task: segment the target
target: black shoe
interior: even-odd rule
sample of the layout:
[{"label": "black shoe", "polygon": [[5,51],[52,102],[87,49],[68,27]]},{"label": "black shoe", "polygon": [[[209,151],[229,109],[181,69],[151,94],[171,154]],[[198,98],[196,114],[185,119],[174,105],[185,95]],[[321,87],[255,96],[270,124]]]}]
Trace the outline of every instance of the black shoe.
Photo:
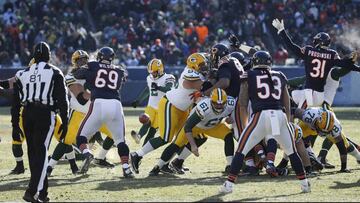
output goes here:
[{"label": "black shoe", "polygon": [[287,176],[289,174],[289,170],[285,167],[286,168],[276,168],[276,170],[279,176]]},{"label": "black shoe", "polygon": [[172,174],[175,172],[169,168],[169,164],[167,164],[163,166],[160,170],[162,173],[167,174]]},{"label": "black shoe", "polygon": [[334,169],[335,167],[335,166],[331,164],[326,160],[325,161],[323,164],[324,168],[329,169]]},{"label": "black shoe", "polygon": [[343,173],[350,173],[352,172],[348,169],[342,169],[338,172]]},{"label": "black shoe", "polygon": [[85,174],[88,170],[90,166],[90,163],[93,161],[94,157],[91,153],[87,152],[89,153],[86,153],[84,154],[85,158],[83,162],[83,166],[82,164],[80,171],[78,172],[81,174]]},{"label": "black shoe", "polygon": [[244,175],[255,176],[259,175],[259,170],[254,166],[245,166],[245,167],[243,171]]},{"label": "black shoe", "polygon": [[50,198],[48,197],[43,198],[39,197],[37,200],[37,202],[44,202],[45,203],[50,202]]},{"label": "black shoe", "polygon": [[159,166],[157,165],[149,172],[149,176],[157,176],[159,174],[160,170]]},{"label": "black shoe", "polygon": [[130,154],[130,164],[135,173],[138,174],[139,172],[139,166],[141,162],[142,157],[138,156],[139,155],[135,152],[131,153]]},{"label": "black shoe", "polygon": [[311,164],[314,170],[318,171],[323,170],[324,166],[315,156],[309,156]]},{"label": "black shoe", "polygon": [[170,168],[174,171],[179,174],[185,174],[185,172],[183,168],[183,164],[184,160],[176,159],[174,159],[169,165]]},{"label": "black shoe", "polygon": [[99,159],[95,158],[94,163],[95,164],[101,167],[108,168],[112,168],[116,166],[112,163],[107,161],[105,157],[105,159]]},{"label": "black shoe", "polygon": [[50,166],[48,166],[47,169],[46,174],[47,172],[47,177],[50,177],[53,170],[54,169]]},{"label": "black shoe", "polygon": [[276,169],[276,168],[273,163],[267,163],[266,168],[266,173],[270,175],[270,177],[277,177],[279,175]]},{"label": "black shoe", "polygon": [[34,198],[34,195],[32,195],[28,192],[26,191],[23,197],[23,201],[24,200],[27,202],[32,202],[33,203],[38,201]]},{"label": "black shoe", "polygon": [[17,164],[15,168],[12,170],[11,170],[10,174],[14,175],[23,174],[25,172],[25,168],[24,168],[23,164]]},{"label": "black shoe", "polygon": [[225,169],[224,173],[229,174],[231,166],[232,165],[227,165],[225,168]]},{"label": "black shoe", "polygon": [[124,169],[123,167],[123,174],[125,178],[134,178],[135,177],[133,173],[130,168],[131,167]]}]

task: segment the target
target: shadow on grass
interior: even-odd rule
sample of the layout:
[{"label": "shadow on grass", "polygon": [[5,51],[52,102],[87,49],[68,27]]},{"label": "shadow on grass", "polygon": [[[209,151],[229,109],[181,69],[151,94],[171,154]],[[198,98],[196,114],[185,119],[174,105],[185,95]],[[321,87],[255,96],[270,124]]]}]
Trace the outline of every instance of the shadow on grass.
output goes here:
[{"label": "shadow on grass", "polygon": [[333,182],[337,185],[333,186],[331,186],[328,188],[335,189],[347,189],[355,187],[359,187],[360,185],[360,178],[357,182],[349,183],[344,183],[337,181]]}]

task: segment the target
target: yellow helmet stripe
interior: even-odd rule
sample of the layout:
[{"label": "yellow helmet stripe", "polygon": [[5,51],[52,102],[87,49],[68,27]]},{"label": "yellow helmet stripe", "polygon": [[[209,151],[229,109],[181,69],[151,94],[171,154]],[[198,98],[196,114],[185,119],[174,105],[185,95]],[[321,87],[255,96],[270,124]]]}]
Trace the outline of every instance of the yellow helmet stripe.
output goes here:
[{"label": "yellow helmet stripe", "polygon": [[155,61],[155,59],[152,59],[149,64],[148,67],[148,71],[151,72],[152,72],[152,66]]}]

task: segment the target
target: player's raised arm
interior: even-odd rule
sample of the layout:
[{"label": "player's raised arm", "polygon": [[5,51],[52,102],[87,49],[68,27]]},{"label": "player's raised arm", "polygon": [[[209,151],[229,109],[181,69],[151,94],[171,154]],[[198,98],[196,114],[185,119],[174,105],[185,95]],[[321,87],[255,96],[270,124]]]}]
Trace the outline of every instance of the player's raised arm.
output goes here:
[{"label": "player's raised arm", "polygon": [[285,43],[288,48],[298,57],[303,58],[304,56],[304,50],[298,46],[298,45],[293,42],[286,32],[285,29],[283,20],[280,21],[279,19],[274,19],[272,23],[272,25],[279,31],[277,32]]}]

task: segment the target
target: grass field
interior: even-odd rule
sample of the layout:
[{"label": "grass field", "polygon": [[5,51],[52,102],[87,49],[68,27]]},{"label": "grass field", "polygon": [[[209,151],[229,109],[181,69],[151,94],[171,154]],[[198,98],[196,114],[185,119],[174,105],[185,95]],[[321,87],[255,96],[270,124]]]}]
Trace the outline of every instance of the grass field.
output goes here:
[{"label": "grass field", "polygon": [[[271,178],[262,172],[260,176],[239,178],[233,193],[226,195],[218,195],[218,189],[227,177],[222,174],[226,163],[223,151],[223,141],[209,138],[200,150],[200,157],[190,157],[185,164],[192,170],[185,175],[161,175],[157,177],[147,177],[149,172],[153,167],[164,148],[159,149],[151,153],[143,159],[140,168],[140,173],[134,180],[122,179],[122,171],[116,149],[111,149],[107,158],[118,165],[112,170],[95,167],[90,168],[88,174],[83,176],[73,176],[67,163],[57,165],[49,182],[49,196],[52,201],[163,201],[286,201],[347,201],[360,201],[360,166],[353,157],[348,157],[348,168],[352,170],[351,174],[336,173],[340,166],[339,154],[335,146],[331,149],[328,158],[331,163],[335,164],[337,168],[333,170],[324,170],[316,177],[310,178],[312,186],[312,192],[307,194],[301,194],[299,184],[294,175],[277,178]],[[22,196],[27,186],[29,178],[29,172],[26,154],[26,144],[23,145],[24,149],[25,174],[19,175],[7,175],[15,164],[11,149],[11,134],[9,108],[0,108],[0,135],[2,140],[0,144],[0,201],[22,201]],[[336,112],[343,125],[344,133],[360,144],[360,108],[335,108]],[[136,116],[141,110],[134,111],[126,109],[126,138],[131,151],[137,150],[140,146],[134,143],[129,135],[131,130],[140,127]],[[318,138],[315,149],[318,154],[322,139]],[[54,139],[51,144],[50,154],[58,142]],[[279,152],[276,161],[280,161],[281,152]]]}]

